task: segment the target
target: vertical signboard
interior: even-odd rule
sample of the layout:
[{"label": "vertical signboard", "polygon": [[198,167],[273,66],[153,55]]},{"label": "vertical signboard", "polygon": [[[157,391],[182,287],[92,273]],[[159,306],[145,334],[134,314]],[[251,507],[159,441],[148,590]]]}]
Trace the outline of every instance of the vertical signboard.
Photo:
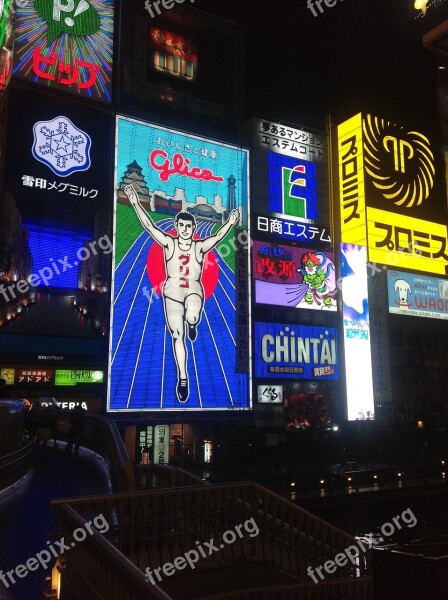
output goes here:
[{"label": "vertical signboard", "polygon": [[338,127],[338,150],[339,172],[339,188],[341,223],[341,241],[366,246],[367,242],[366,233],[366,217],[363,160],[362,131],[362,115],[358,114]]},{"label": "vertical signboard", "polygon": [[116,187],[117,191],[115,213],[113,302],[108,411],[176,409],[203,410],[249,408],[249,370],[238,372],[238,354],[239,328],[243,326],[236,318],[247,319],[247,282],[238,271],[238,242],[246,246],[241,251],[248,252],[248,153],[243,149],[123,117],[117,117]]},{"label": "vertical signboard", "polygon": [[85,98],[105,102],[111,102],[111,89],[113,57],[114,11],[114,0],[36,0],[32,2],[20,3],[17,9],[13,75],[18,78]]},{"label": "vertical signboard", "polygon": [[253,195],[256,199],[256,209],[253,216],[253,225],[256,233],[281,238],[285,240],[312,243],[330,243],[329,216],[327,208],[328,202],[327,154],[325,135],[291,127],[265,120],[255,119],[253,123],[253,153],[254,175],[251,182]]},{"label": "vertical signboard", "polygon": [[169,425],[156,425],[154,429],[154,464],[158,464],[165,465],[169,463],[169,444],[170,440],[169,438],[170,430]]},{"label": "vertical signboard", "polygon": [[[4,287],[0,287],[0,320],[2,324],[0,340],[0,354],[5,358],[29,362],[33,359],[63,362],[68,356],[81,355],[83,362],[101,354],[108,323],[108,297],[110,286],[112,247],[113,117],[93,106],[88,112],[78,105],[35,93],[10,91],[8,138],[6,142],[5,183],[0,208],[0,276]],[[73,337],[80,338],[73,345]]]},{"label": "vertical signboard", "polygon": [[374,406],[370,332],[369,321],[366,248],[362,246],[341,243],[341,265],[342,287],[344,343],[348,420],[369,420],[374,419]]}]

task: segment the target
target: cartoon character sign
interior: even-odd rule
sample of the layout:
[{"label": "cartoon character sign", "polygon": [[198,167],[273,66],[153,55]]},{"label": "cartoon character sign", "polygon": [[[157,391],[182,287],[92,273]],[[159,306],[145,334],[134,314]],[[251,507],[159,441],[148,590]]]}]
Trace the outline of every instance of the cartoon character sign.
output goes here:
[{"label": "cartoon character sign", "polygon": [[268,243],[254,242],[253,249],[253,272],[255,280],[255,295],[257,303],[308,309],[337,311],[335,296],[337,291],[335,271],[332,253],[289,246],[277,245]]},{"label": "cartoon character sign", "polygon": [[403,279],[397,279],[394,283],[394,291],[398,293],[398,299],[395,300],[395,304],[397,304],[400,308],[404,309],[408,309],[412,306],[412,302],[410,301],[409,296],[412,292],[411,286],[407,280]]}]

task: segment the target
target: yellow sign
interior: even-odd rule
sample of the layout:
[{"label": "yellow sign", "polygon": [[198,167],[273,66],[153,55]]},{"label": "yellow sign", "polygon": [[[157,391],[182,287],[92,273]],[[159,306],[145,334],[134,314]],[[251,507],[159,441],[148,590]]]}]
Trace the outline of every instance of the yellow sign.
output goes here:
[{"label": "yellow sign", "polygon": [[341,242],[367,246],[366,233],[366,214],[364,180],[364,165],[362,131],[362,115],[358,114],[342,124],[338,126],[338,153],[339,187],[341,226]]},{"label": "yellow sign", "polygon": [[448,233],[447,226],[385,211],[374,208],[367,207],[367,224],[369,259],[370,261],[399,268],[413,270],[441,275],[448,275]]},{"label": "yellow sign", "polygon": [[6,385],[13,385],[14,383],[15,373],[15,369],[9,368],[4,368],[0,369],[0,378],[6,381]]},{"label": "yellow sign", "polygon": [[[366,115],[363,120],[363,137],[365,164],[365,169],[369,176],[372,184],[385,200],[400,207],[409,208],[416,206],[427,200],[434,186],[435,171],[434,156],[427,137],[416,131],[406,131],[403,127],[370,115]],[[374,204],[374,198],[369,196],[366,201],[369,206]]]}]

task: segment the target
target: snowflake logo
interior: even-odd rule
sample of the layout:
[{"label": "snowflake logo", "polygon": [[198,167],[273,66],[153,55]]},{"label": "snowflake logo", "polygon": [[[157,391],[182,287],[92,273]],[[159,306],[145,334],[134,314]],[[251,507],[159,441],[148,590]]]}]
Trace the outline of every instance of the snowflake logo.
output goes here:
[{"label": "snowflake logo", "polygon": [[34,141],[32,149],[33,156],[40,162],[44,163],[57,175],[66,177],[74,172],[88,170],[91,165],[90,155],[91,139],[88,134],[75,126],[67,117],[60,116],[48,121],[36,122],[33,128],[34,134]]}]

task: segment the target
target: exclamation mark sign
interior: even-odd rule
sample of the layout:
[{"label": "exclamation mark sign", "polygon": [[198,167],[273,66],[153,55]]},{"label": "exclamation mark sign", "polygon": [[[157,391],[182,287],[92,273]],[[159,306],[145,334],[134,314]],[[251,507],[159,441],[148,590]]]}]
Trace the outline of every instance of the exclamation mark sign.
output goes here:
[{"label": "exclamation mark sign", "polygon": [[89,9],[89,5],[87,1],[85,0],[81,0],[74,14],[74,18],[75,17]]},{"label": "exclamation mark sign", "polygon": [[[81,0],[77,7],[75,12],[73,16],[75,17],[89,9],[89,5],[87,1],[85,0]],[[75,23],[73,18],[67,16],[64,20],[66,25],[72,27]]]}]

